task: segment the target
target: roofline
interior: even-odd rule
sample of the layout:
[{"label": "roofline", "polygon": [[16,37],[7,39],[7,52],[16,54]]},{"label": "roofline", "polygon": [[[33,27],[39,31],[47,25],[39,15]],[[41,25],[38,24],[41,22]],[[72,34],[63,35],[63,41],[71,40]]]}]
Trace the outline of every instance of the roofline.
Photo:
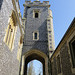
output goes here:
[{"label": "roofline", "polygon": [[75,22],[75,16],[74,18],[67,30],[59,43],[52,55],[50,59],[52,58],[54,54],[57,50],[63,40],[66,36],[66,35],[69,31]]}]

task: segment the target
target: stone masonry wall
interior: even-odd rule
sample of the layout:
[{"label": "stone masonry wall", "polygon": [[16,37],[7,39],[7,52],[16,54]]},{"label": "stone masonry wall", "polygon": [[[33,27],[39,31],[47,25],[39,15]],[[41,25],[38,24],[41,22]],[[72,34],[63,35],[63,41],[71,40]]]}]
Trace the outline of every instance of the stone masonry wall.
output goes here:
[{"label": "stone masonry wall", "polygon": [[71,66],[70,59],[68,51],[67,43],[65,43],[61,49],[60,56],[61,54],[61,59],[62,69],[63,75],[72,75],[71,72],[72,74],[71,70]]},{"label": "stone masonry wall", "polygon": [[[61,65],[61,74],[64,75],[75,75],[75,74],[72,73],[71,64],[70,60],[70,56],[68,50],[67,42],[65,42],[65,43],[61,48],[60,53]],[[56,67],[57,63],[56,65],[57,61],[55,60],[56,58],[55,56],[54,59],[52,62],[52,75],[58,75],[57,71],[56,73],[57,69],[57,65]]]},{"label": "stone masonry wall", "polygon": [[52,64],[52,75],[57,75],[57,69],[56,58],[54,58]]},{"label": "stone masonry wall", "polygon": [[[19,75],[19,61],[17,59],[18,43],[20,38],[20,32],[19,25],[18,27],[17,25],[17,30],[15,38],[14,47],[13,51],[11,52],[8,47],[3,40],[4,40],[4,37],[6,33],[6,31],[8,24],[9,16],[11,15],[11,11],[14,10],[12,2],[12,0],[0,0],[0,75]],[[18,23],[16,24],[18,25]]]},{"label": "stone masonry wall", "polygon": [[[36,49],[40,50],[45,53],[47,54],[48,52],[48,46],[47,33],[47,23],[48,11],[48,7],[44,6],[46,7],[36,6],[31,6],[30,8],[26,8],[24,12],[25,12],[25,16],[26,14],[28,15],[24,17],[26,18],[25,33],[25,37],[24,35],[25,39],[24,40],[23,53],[24,53],[32,49]],[[36,9],[40,10],[40,18],[33,18],[33,10]],[[34,39],[33,41],[33,32],[34,32],[37,31],[39,32],[39,40],[35,41]]]}]

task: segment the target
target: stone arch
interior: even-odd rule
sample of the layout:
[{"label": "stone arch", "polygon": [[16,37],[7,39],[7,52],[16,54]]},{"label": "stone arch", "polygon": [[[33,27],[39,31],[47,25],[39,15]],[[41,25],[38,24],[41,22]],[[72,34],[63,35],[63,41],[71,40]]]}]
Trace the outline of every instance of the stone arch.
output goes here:
[{"label": "stone arch", "polygon": [[43,75],[48,75],[48,59],[47,55],[39,50],[33,49],[35,50],[31,50],[25,53],[22,57],[22,62],[21,71],[21,75],[26,75],[27,69],[27,64],[32,60],[36,59],[40,61],[43,65]]}]

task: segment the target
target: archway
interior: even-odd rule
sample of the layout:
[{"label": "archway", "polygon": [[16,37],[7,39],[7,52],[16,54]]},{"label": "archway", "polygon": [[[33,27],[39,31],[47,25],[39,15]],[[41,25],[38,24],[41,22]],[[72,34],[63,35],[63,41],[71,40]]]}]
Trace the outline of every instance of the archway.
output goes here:
[{"label": "archway", "polygon": [[43,65],[43,75],[45,75],[45,60],[40,56],[39,56],[35,53],[32,54],[26,58],[25,62],[24,71],[24,75],[27,75],[27,64],[31,61],[35,59],[39,60]]},{"label": "archway", "polygon": [[22,56],[22,62],[21,71],[21,75],[27,75],[27,65],[30,61],[35,60],[35,59],[40,61],[43,65],[43,75],[49,75],[48,72],[48,59],[47,55],[42,52],[38,50],[31,50],[27,52]]},{"label": "archway", "polygon": [[35,59],[31,61],[27,64],[27,75],[43,75],[43,64],[39,61]]}]

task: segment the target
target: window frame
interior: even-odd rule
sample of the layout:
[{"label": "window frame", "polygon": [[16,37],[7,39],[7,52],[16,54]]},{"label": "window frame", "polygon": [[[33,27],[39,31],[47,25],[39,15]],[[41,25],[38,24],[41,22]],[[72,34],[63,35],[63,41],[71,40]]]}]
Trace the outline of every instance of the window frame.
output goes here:
[{"label": "window frame", "polygon": [[16,26],[17,22],[16,15],[14,10],[13,9],[10,17],[9,16],[8,24],[5,35],[4,40],[3,40],[10,50],[12,51],[14,47],[14,43],[16,31],[17,29],[17,24]]},{"label": "window frame", "polygon": [[[40,10],[38,9],[33,9],[33,18],[37,19],[40,18]],[[38,18],[35,18],[35,13],[38,13]]]},{"label": "window frame", "polygon": [[69,56],[71,58],[69,58],[71,66],[71,70],[74,75],[75,73],[75,68],[73,68],[71,55],[70,50],[70,45],[69,44],[72,39],[75,38],[75,31],[73,32],[72,33],[68,39],[67,38],[67,43]]},{"label": "window frame", "polygon": [[75,59],[73,52],[72,44],[75,40],[75,36],[70,40],[69,44],[70,52],[72,64],[72,68],[74,68],[75,70],[75,62],[74,57]]},{"label": "window frame", "polygon": [[35,18],[38,18],[39,17],[39,13],[37,12],[35,12]]},{"label": "window frame", "polygon": [[[39,32],[38,31],[34,31],[33,34],[33,40],[37,41],[38,39],[39,41]],[[35,33],[37,33],[37,39],[35,39]]]}]

